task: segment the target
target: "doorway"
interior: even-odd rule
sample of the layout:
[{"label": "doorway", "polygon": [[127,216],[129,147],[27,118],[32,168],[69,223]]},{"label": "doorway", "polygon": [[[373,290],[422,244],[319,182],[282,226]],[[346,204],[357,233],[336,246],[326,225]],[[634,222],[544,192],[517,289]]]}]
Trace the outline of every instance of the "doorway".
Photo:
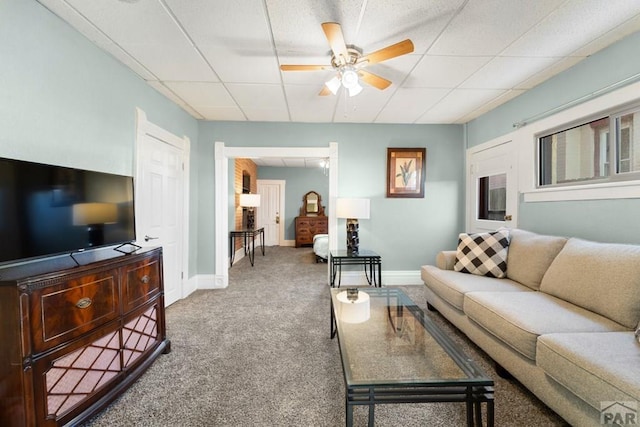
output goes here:
[{"label": "doorway", "polygon": [[469,173],[467,179],[467,230],[471,232],[479,232],[494,231],[501,227],[513,228],[517,226],[518,193],[517,176],[515,165],[513,144],[510,140],[490,147],[467,151],[467,160],[469,167]]},{"label": "doorway", "polygon": [[286,181],[282,180],[265,180],[257,179],[257,192],[260,196],[261,200],[261,205],[258,211],[258,217],[257,222],[260,227],[264,227],[264,237],[266,246],[278,246],[282,245],[285,239],[284,234],[284,222],[280,218],[284,218],[285,206],[285,187]]},{"label": "doorway", "polygon": [[329,143],[327,147],[225,147],[224,142],[215,142],[215,207],[214,211],[215,233],[215,270],[214,287],[219,288],[228,287],[229,271],[229,251],[228,247],[229,225],[228,209],[229,203],[228,179],[229,159],[240,158],[258,158],[262,157],[281,158],[296,158],[313,157],[329,159],[329,210],[328,214],[329,242],[329,248],[335,250],[337,246],[337,221],[335,211],[335,202],[337,198],[338,166],[338,143],[334,142]]},{"label": "doorway", "polygon": [[190,140],[186,137],[180,138],[147,121],[146,114],[138,108],[137,115],[136,154],[135,171],[135,195],[137,244],[141,246],[163,246],[163,271],[165,295],[165,307],[185,297],[195,289],[186,289],[184,282],[184,273],[188,265],[188,223],[184,218],[188,218],[188,184],[189,156]]}]

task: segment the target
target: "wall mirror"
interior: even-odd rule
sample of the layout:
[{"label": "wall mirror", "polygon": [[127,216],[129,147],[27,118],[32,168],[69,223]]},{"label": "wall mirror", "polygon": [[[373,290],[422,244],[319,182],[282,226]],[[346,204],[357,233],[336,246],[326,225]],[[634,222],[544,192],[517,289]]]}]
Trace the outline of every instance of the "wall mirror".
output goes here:
[{"label": "wall mirror", "polygon": [[314,191],[310,191],[303,196],[303,204],[300,211],[300,216],[325,216],[324,211],[324,207],[322,206],[322,202],[321,195]]}]

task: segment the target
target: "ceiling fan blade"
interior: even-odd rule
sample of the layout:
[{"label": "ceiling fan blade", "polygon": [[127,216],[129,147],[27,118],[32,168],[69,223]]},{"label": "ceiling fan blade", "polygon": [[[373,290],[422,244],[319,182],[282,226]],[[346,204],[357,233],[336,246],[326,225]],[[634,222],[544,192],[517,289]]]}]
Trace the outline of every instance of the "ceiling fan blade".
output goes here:
[{"label": "ceiling fan blade", "polygon": [[326,96],[331,95],[331,91],[329,89],[326,85],[323,85],[322,89],[319,93],[319,96]]},{"label": "ceiling fan blade", "polygon": [[322,23],[322,27],[330,46],[334,55],[338,60],[341,56],[346,61],[349,57],[347,49],[342,30],[340,24],[332,22],[325,22],[327,23]]},{"label": "ceiling fan blade", "polygon": [[406,54],[410,53],[414,51],[414,46],[410,38],[405,40],[397,43],[386,47],[372,53],[366,55],[360,58],[357,62],[359,63],[366,62],[370,64],[377,63],[393,58]]},{"label": "ceiling fan blade", "polygon": [[377,75],[364,70],[359,70],[358,73],[362,80],[366,83],[378,89],[383,90],[390,86],[392,82],[391,81]]},{"label": "ceiling fan blade", "polygon": [[325,70],[329,70],[334,68],[329,65],[281,65],[280,68],[283,71],[308,71]]}]

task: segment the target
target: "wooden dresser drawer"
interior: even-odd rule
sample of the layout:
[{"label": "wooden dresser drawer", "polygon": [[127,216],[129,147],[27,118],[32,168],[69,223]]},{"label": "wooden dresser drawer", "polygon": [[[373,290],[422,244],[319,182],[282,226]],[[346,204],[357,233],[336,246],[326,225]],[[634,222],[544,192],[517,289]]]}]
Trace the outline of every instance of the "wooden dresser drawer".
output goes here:
[{"label": "wooden dresser drawer", "polygon": [[159,257],[152,257],[124,267],[124,273],[122,276],[124,280],[122,285],[123,297],[123,308],[125,314],[131,311],[153,298],[161,292],[161,279],[162,265]]},{"label": "wooden dresser drawer", "polygon": [[40,288],[33,291],[31,312],[33,325],[32,333],[33,345],[35,352],[41,352],[79,336],[118,317],[119,295],[117,278],[112,271],[104,271],[76,278],[72,278],[61,283]]}]

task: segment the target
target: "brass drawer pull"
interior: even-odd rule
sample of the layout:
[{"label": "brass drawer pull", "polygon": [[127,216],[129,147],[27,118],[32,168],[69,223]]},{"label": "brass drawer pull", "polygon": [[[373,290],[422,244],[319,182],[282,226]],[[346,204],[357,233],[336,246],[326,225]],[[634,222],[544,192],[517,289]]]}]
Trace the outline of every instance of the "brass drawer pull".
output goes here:
[{"label": "brass drawer pull", "polygon": [[82,309],[88,308],[92,303],[92,302],[91,298],[87,297],[83,297],[85,298],[82,298],[75,304],[77,308]]},{"label": "brass drawer pull", "polygon": [[144,276],[140,279],[142,283],[147,284],[149,283],[150,279],[149,275],[146,275]]}]

